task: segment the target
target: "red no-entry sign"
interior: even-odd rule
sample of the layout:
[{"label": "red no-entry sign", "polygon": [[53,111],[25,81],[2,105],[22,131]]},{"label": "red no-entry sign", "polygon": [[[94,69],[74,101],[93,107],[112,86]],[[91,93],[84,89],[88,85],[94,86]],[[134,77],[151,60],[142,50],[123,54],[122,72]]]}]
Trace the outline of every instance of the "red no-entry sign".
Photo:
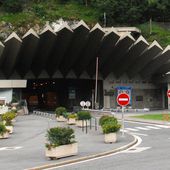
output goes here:
[{"label": "red no-entry sign", "polygon": [[170,99],[170,88],[167,92],[167,95]]},{"label": "red no-entry sign", "polygon": [[130,100],[130,98],[128,94],[124,93],[120,94],[117,96],[117,103],[121,106],[127,106],[129,104]]}]

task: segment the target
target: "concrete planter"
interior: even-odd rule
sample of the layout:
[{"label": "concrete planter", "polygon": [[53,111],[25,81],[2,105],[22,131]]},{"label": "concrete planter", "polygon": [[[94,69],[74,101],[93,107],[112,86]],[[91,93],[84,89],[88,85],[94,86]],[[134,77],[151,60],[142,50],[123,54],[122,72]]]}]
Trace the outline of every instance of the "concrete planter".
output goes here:
[{"label": "concrete planter", "polygon": [[58,120],[56,121],[61,122],[66,122],[67,120],[65,117],[61,116],[55,118]]},{"label": "concrete planter", "polygon": [[90,120],[77,120],[76,122],[76,126],[81,127],[86,127],[86,123],[87,121],[87,126],[90,126]]},{"label": "concrete planter", "polygon": [[76,123],[76,119],[74,118],[69,118],[67,122],[67,124],[71,125],[75,125]]},{"label": "concrete planter", "polygon": [[74,144],[62,145],[55,148],[51,148],[50,151],[47,147],[45,152],[46,156],[46,157],[53,158],[60,158],[70,156],[77,155],[78,151],[78,143],[72,143]]},{"label": "concrete planter", "polygon": [[5,139],[9,138],[9,133],[7,132],[2,135],[0,135],[0,139]]},{"label": "concrete planter", "polygon": [[115,133],[108,133],[110,134],[105,134],[105,135],[104,139],[105,143],[115,143],[117,140],[117,134]]},{"label": "concrete planter", "polygon": [[6,126],[6,129],[10,131],[9,132],[11,135],[13,132],[13,126]]}]

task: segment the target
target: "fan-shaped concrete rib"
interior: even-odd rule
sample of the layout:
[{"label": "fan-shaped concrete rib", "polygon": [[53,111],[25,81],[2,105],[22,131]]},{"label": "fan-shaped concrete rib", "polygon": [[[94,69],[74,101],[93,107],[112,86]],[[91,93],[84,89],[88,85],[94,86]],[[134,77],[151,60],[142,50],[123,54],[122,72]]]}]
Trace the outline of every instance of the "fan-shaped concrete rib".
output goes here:
[{"label": "fan-shaped concrete rib", "polygon": [[67,51],[72,38],[73,32],[69,26],[65,23],[58,29],[56,33],[57,35],[56,42],[55,40],[54,45],[52,50],[50,54],[50,56],[47,62],[46,69],[51,78],[59,68],[64,58],[64,56],[66,52]]},{"label": "fan-shaped concrete rib", "polygon": [[29,69],[30,70],[33,59],[33,58],[35,55],[35,53],[37,49],[39,41],[39,37],[36,32],[32,29],[30,29],[22,38],[22,43],[21,48],[18,55],[18,60],[16,68],[17,72],[23,77],[25,76],[28,71],[29,73]]},{"label": "fan-shaped concrete rib", "polygon": [[118,63],[114,72],[114,73],[118,79],[121,76],[127,71],[129,66],[135,61],[136,61],[141,54],[149,45],[147,41],[142,37],[144,36],[140,36],[136,41],[134,44],[125,55],[125,56],[122,61]]},{"label": "fan-shaped concrete rib", "polygon": [[[101,45],[99,51],[97,53],[96,57],[100,58],[99,59],[99,69],[100,67],[108,58],[108,56],[110,56],[112,51],[120,37],[120,36],[113,27],[106,33],[105,33],[104,37],[103,37]],[[94,58],[93,63],[92,61],[88,67],[87,66],[87,71],[90,76],[92,77],[95,73],[96,63],[96,58]]]},{"label": "fan-shaped concrete rib", "polygon": [[146,79],[150,78],[155,72],[155,71],[167,62],[170,58],[170,46],[167,46],[162,53],[158,54],[153,60],[142,69],[140,73],[143,78]]},{"label": "fan-shaped concrete rib", "polygon": [[14,70],[15,65],[17,60],[17,58],[22,42],[22,41],[14,31],[5,41],[4,45],[5,45],[4,51],[3,52],[2,56],[1,60],[2,58],[1,68],[6,77],[9,78],[12,73]]},{"label": "fan-shaped concrete rib", "polygon": [[111,54],[108,59],[101,67],[101,71],[104,77],[105,78],[106,78],[108,74],[112,72],[114,67],[122,58],[126,53],[128,49],[132,46],[135,41],[133,37],[129,34],[126,34],[122,36],[117,43],[116,47],[113,50]]},{"label": "fan-shaped concrete rib", "polygon": [[47,60],[49,60],[49,58],[52,48],[53,48],[56,37],[56,35],[53,30],[49,25],[47,25],[44,30],[40,33],[40,39],[38,47],[34,58],[33,61],[31,68],[36,77],[38,77],[42,71],[45,67]]},{"label": "fan-shaped concrete rib", "polygon": [[158,53],[162,52],[163,49],[162,48],[158,43],[159,42],[155,41],[140,55],[141,56],[137,58],[139,59],[135,61],[129,68],[127,72],[129,77],[132,78],[137,74],[152,60]]},{"label": "fan-shaped concrete rib", "polygon": [[100,25],[98,24],[97,24],[91,29],[88,40],[85,46],[81,52],[79,56],[79,58],[74,66],[74,70],[77,76],[81,76],[80,75],[84,70],[86,70],[86,69],[89,64],[95,57],[99,48],[100,48],[102,38],[103,38],[104,33]]},{"label": "fan-shaped concrete rib", "polygon": [[73,65],[74,65],[78,58],[80,54],[80,53],[85,46],[86,42],[87,43],[89,32],[89,27],[83,22],[85,21],[80,21],[73,29],[74,32],[73,35],[72,39],[69,45],[69,47],[67,51],[64,56],[64,59],[60,67],[61,72],[66,76],[67,74],[71,69]]}]

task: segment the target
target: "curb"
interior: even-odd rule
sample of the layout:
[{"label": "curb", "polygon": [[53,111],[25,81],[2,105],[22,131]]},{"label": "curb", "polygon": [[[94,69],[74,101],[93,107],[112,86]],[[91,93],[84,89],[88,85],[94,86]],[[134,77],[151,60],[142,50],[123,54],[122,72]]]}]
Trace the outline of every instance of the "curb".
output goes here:
[{"label": "curb", "polygon": [[89,160],[96,158],[99,158],[103,156],[108,156],[112,154],[114,154],[118,152],[124,151],[124,150],[128,149],[133,146],[138,142],[138,140],[134,135],[127,133],[128,134],[134,137],[134,140],[130,143],[119,148],[109,151],[103,152],[98,154],[86,156],[79,158],[65,161],[57,163],[44,165],[42,166],[26,169],[24,170],[43,170],[49,168],[53,168],[57,167],[56,168],[63,165],[68,165],[74,163],[78,163],[82,161]]},{"label": "curb", "polygon": [[[169,123],[170,123],[170,122],[166,122],[168,123],[164,122],[160,123],[162,122],[152,122],[141,120],[125,119],[125,121],[130,121],[140,123],[152,124],[155,125],[155,124],[160,125],[165,125],[170,126],[170,124],[166,124]],[[119,120],[121,120],[120,118]]]}]

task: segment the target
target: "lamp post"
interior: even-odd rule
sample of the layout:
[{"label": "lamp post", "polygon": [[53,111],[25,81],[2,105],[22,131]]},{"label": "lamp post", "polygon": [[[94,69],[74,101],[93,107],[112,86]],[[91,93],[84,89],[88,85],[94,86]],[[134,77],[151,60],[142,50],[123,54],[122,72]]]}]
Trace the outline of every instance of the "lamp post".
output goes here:
[{"label": "lamp post", "polygon": [[98,84],[98,56],[96,59],[96,75],[95,88],[95,109],[97,109],[97,98]]}]

